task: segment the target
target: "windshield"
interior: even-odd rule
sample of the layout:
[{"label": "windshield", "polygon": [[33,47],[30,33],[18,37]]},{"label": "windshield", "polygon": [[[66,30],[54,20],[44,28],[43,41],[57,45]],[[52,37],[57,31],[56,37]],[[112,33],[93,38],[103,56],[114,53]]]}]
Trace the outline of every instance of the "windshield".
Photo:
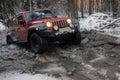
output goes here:
[{"label": "windshield", "polygon": [[40,11],[30,12],[26,13],[26,17],[28,22],[32,20],[39,20],[43,18],[51,18],[55,16],[48,10],[44,10],[46,11]]}]

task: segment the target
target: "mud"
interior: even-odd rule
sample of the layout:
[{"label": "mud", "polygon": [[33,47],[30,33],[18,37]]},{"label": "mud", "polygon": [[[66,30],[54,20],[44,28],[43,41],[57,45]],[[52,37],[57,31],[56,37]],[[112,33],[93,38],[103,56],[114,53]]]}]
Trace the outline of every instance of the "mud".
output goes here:
[{"label": "mud", "polygon": [[40,74],[47,74],[51,76],[51,75],[59,79],[64,80],[118,80],[119,76],[115,74],[120,74],[120,44],[119,46],[120,43],[118,38],[103,34],[102,32],[92,31],[85,31],[81,33],[82,35],[82,41],[81,45],[75,45],[71,43],[63,44],[50,44],[48,50],[43,54],[36,54],[32,53],[27,44],[22,45],[18,44],[14,44],[9,46],[5,44],[5,33],[0,35],[0,74],[11,71],[18,71],[21,73]]}]

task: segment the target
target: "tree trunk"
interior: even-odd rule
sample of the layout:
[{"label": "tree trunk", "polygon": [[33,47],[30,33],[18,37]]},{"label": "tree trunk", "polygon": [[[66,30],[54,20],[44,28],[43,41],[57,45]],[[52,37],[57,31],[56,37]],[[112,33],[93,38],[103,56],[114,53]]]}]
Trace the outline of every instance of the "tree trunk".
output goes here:
[{"label": "tree trunk", "polygon": [[90,0],[89,1],[89,15],[92,14],[92,7],[91,4],[92,6],[92,1]]},{"label": "tree trunk", "polygon": [[81,0],[81,17],[84,18],[84,9],[83,0]]},{"label": "tree trunk", "polygon": [[75,5],[76,7],[75,0],[67,0],[68,2],[68,16],[74,19],[76,18],[75,9],[76,8]]},{"label": "tree trunk", "polygon": [[113,0],[112,4],[113,2],[113,17],[116,18],[117,18],[117,14],[118,6],[118,0]]}]

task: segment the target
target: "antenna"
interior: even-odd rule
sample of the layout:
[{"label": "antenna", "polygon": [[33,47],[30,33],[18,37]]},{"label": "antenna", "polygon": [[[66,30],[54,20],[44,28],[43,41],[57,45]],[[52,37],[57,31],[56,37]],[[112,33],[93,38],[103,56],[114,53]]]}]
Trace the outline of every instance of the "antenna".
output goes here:
[{"label": "antenna", "polygon": [[30,11],[31,9],[32,11],[32,4],[31,0],[29,0]]}]

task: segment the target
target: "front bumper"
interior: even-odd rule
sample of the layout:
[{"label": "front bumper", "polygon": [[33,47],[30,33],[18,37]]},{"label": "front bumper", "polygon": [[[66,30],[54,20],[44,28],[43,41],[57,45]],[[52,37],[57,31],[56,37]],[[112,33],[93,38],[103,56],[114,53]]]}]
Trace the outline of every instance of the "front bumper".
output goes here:
[{"label": "front bumper", "polygon": [[64,27],[66,28],[61,28],[57,31],[52,31],[48,30],[44,31],[43,36],[45,38],[47,38],[47,40],[54,41],[59,41],[68,40],[74,36],[75,30],[74,28],[68,27]]},{"label": "front bumper", "polygon": [[58,36],[63,34],[64,35],[65,34],[74,33],[75,29],[74,28],[66,27],[67,28],[62,28],[58,30],[60,31],[55,32],[55,36]]},{"label": "front bumper", "polygon": [[72,38],[73,38],[75,31],[74,29],[66,29],[68,30],[62,29],[64,31],[59,30],[61,31],[56,32],[54,37],[52,38],[56,41],[60,41],[69,40]]}]

